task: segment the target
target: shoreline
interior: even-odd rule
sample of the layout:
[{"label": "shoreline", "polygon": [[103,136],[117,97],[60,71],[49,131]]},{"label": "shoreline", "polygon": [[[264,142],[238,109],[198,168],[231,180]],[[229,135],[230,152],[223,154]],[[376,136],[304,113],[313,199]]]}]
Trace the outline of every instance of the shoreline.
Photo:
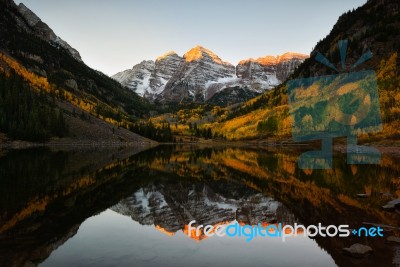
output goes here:
[{"label": "shoreline", "polygon": [[[0,150],[13,150],[35,148],[108,148],[139,147],[149,149],[161,146],[168,146],[172,145],[185,146],[210,147],[237,147],[259,149],[275,148],[317,150],[319,146],[318,142],[310,143],[296,143],[291,140],[274,140],[274,142],[267,142],[263,140],[232,141],[218,140],[206,140],[199,142],[193,142],[161,143],[148,139],[148,140],[124,142],[117,142],[85,140],[76,141],[72,140],[59,141],[53,140],[41,143],[17,140],[0,142]],[[396,157],[400,157],[400,143],[396,140],[391,144],[387,140],[383,143],[360,144],[376,148],[383,154],[388,154]],[[346,153],[346,144],[342,142],[333,144],[333,150],[342,153]]]},{"label": "shoreline", "polygon": [[40,143],[24,141],[7,141],[9,142],[0,143],[0,149],[9,149],[13,150],[35,148],[50,148],[54,147],[65,148],[111,148],[134,147],[151,148],[155,147],[159,145],[159,143],[152,141],[142,141],[120,142],[105,142],[107,141],[101,142],[86,141],[72,142],[48,142]]}]

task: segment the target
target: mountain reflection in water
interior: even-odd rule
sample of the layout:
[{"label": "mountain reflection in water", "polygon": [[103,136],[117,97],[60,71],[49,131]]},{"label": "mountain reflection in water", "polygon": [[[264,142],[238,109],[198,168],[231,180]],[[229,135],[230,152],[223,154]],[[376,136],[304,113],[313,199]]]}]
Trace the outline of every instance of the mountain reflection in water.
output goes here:
[{"label": "mountain reflection in water", "polygon": [[[260,238],[247,243],[233,239],[190,235],[199,242],[194,242],[188,237],[187,226],[191,219],[202,225],[214,225],[227,224],[235,220],[243,224],[255,225],[280,222],[284,224],[349,224],[351,228],[360,227],[364,221],[399,227],[400,216],[396,213],[383,211],[380,206],[391,198],[400,197],[400,166],[396,163],[398,159],[383,155],[381,165],[358,166],[345,164],[345,155],[336,155],[333,170],[300,170],[297,166],[298,151],[274,149],[260,150],[237,148],[210,148],[161,146],[144,152],[129,150],[54,151],[43,149],[36,149],[6,152],[0,159],[0,261],[6,266],[35,266],[41,263],[45,266],[70,266],[73,262],[84,267],[95,263],[99,266],[116,265],[152,266],[163,259],[164,251],[158,251],[157,256],[143,261],[137,260],[132,255],[146,255],[148,249],[162,241],[164,250],[183,251],[187,247],[191,247],[206,258],[213,259],[216,267],[219,261],[239,265],[241,257],[253,259],[245,263],[249,266],[257,266],[261,263],[274,266],[290,266],[290,262],[297,262],[297,266],[393,266],[393,255],[396,248],[385,243],[385,238],[360,238],[352,236],[345,238],[302,238],[282,244],[281,240],[264,239]],[[101,221],[106,222],[109,218],[119,218],[115,223],[120,224],[121,228],[105,228],[100,231],[116,232],[105,240],[100,254],[95,252],[99,242],[85,235],[103,235],[88,225]],[[355,243],[369,244],[374,250],[374,254],[368,258],[355,261],[341,253],[342,247],[348,247]],[[190,258],[185,258],[177,252],[176,256],[164,261],[165,265],[185,266]],[[138,232],[118,234],[127,222],[116,215],[128,219]],[[256,249],[271,244],[280,249],[280,253]],[[296,255],[295,251],[309,254],[303,265]],[[149,238],[136,238],[151,228],[155,230]],[[129,244],[136,247],[135,252],[123,251]],[[205,265],[194,256],[192,266]],[[209,248],[219,251],[224,248],[224,252],[217,257]],[[368,198],[356,198],[359,193],[368,194]],[[103,259],[92,262],[88,259]],[[85,247],[85,251],[76,249]]]}]

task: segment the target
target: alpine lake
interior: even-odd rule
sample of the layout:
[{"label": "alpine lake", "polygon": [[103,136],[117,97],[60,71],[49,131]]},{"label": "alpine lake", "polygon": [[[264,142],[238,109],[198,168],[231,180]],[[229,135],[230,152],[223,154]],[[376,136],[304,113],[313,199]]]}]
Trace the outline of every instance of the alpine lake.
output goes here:
[{"label": "alpine lake", "polygon": [[[324,170],[299,169],[298,158],[303,151],[299,148],[281,147],[248,148],[240,147],[203,147],[192,145],[162,145],[145,151],[133,148],[88,148],[84,149],[38,148],[19,150],[2,150],[0,156],[0,266],[185,266],[302,266],[306,267],[353,266],[400,266],[400,243],[388,242],[388,236],[399,236],[400,218],[399,211],[381,208],[389,201],[400,198],[400,162],[398,156],[384,153],[378,165],[348,165],[345,153],[334,152],[333,168]],[[207,235],[202,227],[196,235],[189,229],[191,221],[196,221],[191,227],[211,225],[209,229],[219,226],[226,227],[235,223],[240,226],[300,225],[348,225],[349,230],[379,226],[383,231],[383,236],[358,236],[351,233],[348,237],[318,235],[312,238],[301,234],[283,239],[279,236],[259,235],[248,238],[244,235],[227,236]],[[343,249],[357,243],[372,247],[372,254],[361,257],[345,254]]]}]

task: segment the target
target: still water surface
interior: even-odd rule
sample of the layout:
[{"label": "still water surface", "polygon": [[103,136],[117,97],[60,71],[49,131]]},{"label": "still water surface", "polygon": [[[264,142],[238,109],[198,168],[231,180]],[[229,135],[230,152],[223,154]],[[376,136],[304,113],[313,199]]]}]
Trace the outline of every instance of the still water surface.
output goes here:
[{"label": "still water surface", "polygon": [[[382,238],[311,238],[301,237],[290,238],[283,242],[280,238],[258,237],[247,243],[244,237],[188,237],[186,229],[191,219],[205,225],[226,224],[235,220],[243,224],[255,225],[259,223],[310,224],[348,224],[352,227],[359,227],[364,222],[369,222],[400,226],[398,214],[381,210],[381,205],[391,198],[400,197],[400,168],[395,157],[384,156],[380,165],[359,166],[346,164],[344,155],[336,155],[333,170],[299,170],[296,163],[300,152],[286,149],[259,150],[238,148],[209,148],[164,146],[142,152],[122,150],[57,151],[42,149],[9,151],[0,156],[0,262],[5,266],[203,266],[393,266],[393,259],[396,247],[387,245]],[[354,259],[342,254],[341,249],[355,243],[363,243],[373,247],[375,254],[365,259]],[[367,193],[368,198],[357,198],[359,193]]]}]

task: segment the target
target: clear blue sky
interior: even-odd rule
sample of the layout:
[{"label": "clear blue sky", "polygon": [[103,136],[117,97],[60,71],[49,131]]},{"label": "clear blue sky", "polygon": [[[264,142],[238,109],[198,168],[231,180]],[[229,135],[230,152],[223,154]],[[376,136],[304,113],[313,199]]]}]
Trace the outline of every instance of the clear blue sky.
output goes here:
[{"label": "clear blue sky", "polygon": [[191,48],[197,45],[201,45],[211,50],[224,60],[236,65],[241,59],[255,58],[267,55],[277,55],[289,51],[294,51],[308,54],[316,43],[329,33],[339,16],[346,11],[364,4],[366,0],[257,0],[204,0],[200,1],[178,0],[116,0],[112,1],[98,0],[71,0],[65,1],[43,0],[16,0],[17,3],[22,2],[32,10],[62,38],[79,51],[86,64],[109,75],[129,68],[145,59],[154,59],[165,52],[173,50],[182,55]]}]

